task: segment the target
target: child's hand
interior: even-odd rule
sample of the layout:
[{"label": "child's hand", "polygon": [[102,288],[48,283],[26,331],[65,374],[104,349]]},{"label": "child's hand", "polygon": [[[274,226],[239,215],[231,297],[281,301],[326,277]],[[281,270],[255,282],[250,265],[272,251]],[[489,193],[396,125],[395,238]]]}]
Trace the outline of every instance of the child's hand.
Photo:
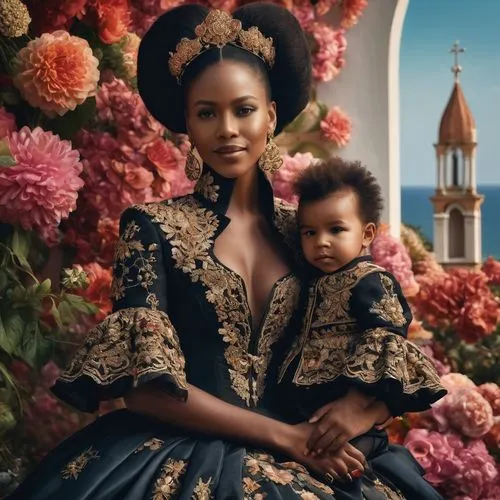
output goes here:
[{"label": "child's hand", "polygon": [[311,418],[308,422],[316,424],[307,443],[307,449],[313,456],[328,452],[335,452],[350,440],[363,434],[371,429],[375,422],[373,413],[357,400],[352,398],[346,397],[328,404],[318,410]]}]

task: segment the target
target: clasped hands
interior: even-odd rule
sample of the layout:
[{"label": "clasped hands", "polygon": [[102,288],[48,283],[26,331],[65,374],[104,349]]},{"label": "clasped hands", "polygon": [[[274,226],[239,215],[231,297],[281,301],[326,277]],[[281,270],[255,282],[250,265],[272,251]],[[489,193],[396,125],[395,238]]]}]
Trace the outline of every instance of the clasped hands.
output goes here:
[{"label": "clasped hands", "polygon": [[355,391],[351,391],[348,395],[343,398],[328,404],[316,411],[308,421],[295,426],[296,438],[293,458],[315,472],[323,475],[327,480],[343,482],[351,480],[362,475],[367,465],[365,457],[359,450],[349,443],[350,440],[367,432],[374,426],[380,417],[380,407],[374,409],[373,398],[369,398]]}]

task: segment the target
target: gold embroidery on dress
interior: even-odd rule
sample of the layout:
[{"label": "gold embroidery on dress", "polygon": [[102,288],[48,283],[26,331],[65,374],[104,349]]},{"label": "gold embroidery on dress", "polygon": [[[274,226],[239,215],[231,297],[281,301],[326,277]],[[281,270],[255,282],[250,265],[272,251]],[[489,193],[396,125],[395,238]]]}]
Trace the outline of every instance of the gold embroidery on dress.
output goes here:
[{"label": "gold embroidery on dress", "polygon": [[244,493],[250,495],[256,492],[261,488],[260,484],[249,477],[244,477],[243,480],[243,489]]},{"label": "gold embroidery on dress", "polygon": [[[305,467],[295,462],[277,462],[273,456],[266,453],[253,452],[247,454],[245,458],[245,466],[246,472],[258,480],[262,478],[269,480],[279,485],[289,485],[295,490],[300,490],[304,493],[304,489],[312,486],[330,495],[334,494],[333,490],[327,485],[322,483],[311,476]],[[246,493],[252,493],[250,489],[259,483],[248,478],[244,482],[249,490]]]},{"label": "gold embroidery on dress", "polygon": [[216,184],[212,175],[210,172],[207,172],[201,176],[197,183],[195,187],[195,192],[197,192],[210,201],[214,203],[218,200],[220,186]]},{"label": "gold embroidery on dress", "polygon": [[151,451],[158,451],[163,446],[164,442],[163,440],[157,438],[153,438],[146,441],[137,448],[134,453],[136,454],[146,449],[148,449]]},{"label": "gold embroidery on dress", "polygon": [[378,315],[383,320],[394,324],[395,326],[400,327],[404,326],[407,322],[404,313],[403,308],[398,298],[397,294],[394,293],[394,284],[390,277],[382,273],[381,278],[381,282],[385,292],[383,298],[378,302],[373,302],[370,312]]},{"label": "gold embroidery on dress", "polygon": [[275,207],[274,218],[275,225],[283,238],[284,242],[291,251],[294,256],[296,261],[300,262],[300,249],[299,234],[296,219],[296,215],[297,211],[296,207],[278,198],[274,198]]},{"label": "gold embroidery on dress", "polygon": [[187,383],[184,370],[185,362],[176,332],[166,313],[139,307],[118,310],[89,331],[84,343],[76,352],[68,367],[59,378],[66,382],[72,382],[83,376],[87,376],[100,385],[109,385],[125,377],[132,377],[134,387],[140,378],[152,374],[165,374],[171,377],[179,396],[184,396],[187,389]]},{"label": "gold embroidery on dress", "polygon": [[252,332],[249,321],[250,313],[244,286],[241,277],[221,264],[212,257],[211,252],[219,223],[215,213],[203,207],[194,197],[185,197],[167,204],[154,204],[144,205],[139,208],[149,214],[159,225],[172,247],[172,255],[175,267],[188,274],[193,282],[203,284],[207,301],[213,305],[219,324],[219,333],[227,345],[224,352],[232,388],[247,405],[256,405],[264,389],[265,375],[271,354],[271,347],[284,331],[284,326],[290,318],[298,297],[298,281],[293,276],[288,276],[276,283],[269,306],[269,311],[264,320],[256,354],[249,353],[249,349]]},{"label": "gold embroidery on dress", "polygon": [[301,500],[320,500],[318,496],[311,492],[309,492],[303,490],[298,492],[299,496],[300,495]]},{"label": "gold embroidery on dress", "polygon": [[77,479],[80,474],[85,468],[91,460],[99,458],[98,452],[91,446],[81,454],[66,465],[61,472],[63,479]]},{"label": "gold embroidery on dress", "polygon": [[387,500],[405,500],[405,498],[401,492],[397,489],[393,489],[388,486],[378,479],[373,480],[373,484],[376,490],[384,494]]},{"label": "gold embroidery on dress", "polygon": [[[135,239],[135,235],[141,230],[140,226],[134,221],[130,221],[127,225],[123,233],[117,243],[115,251],[113,279],[111,290],[111,297],[116,301],[125,296],[125,290],[139,286],[145,289],[147,293],[146,303],[150,305],[152,309],[157,309],[159,304],[159,300],[155,293],[151,290],[155,281],[158,277],[154,269],[154,265],[156,261],[155,253],[158,247],[156,243],[150,244],[146,249],[140,240]],[[136,275],[133,279],[130,276],[134,271]]]},{"label": "gold embroidery on dress", "polygon": [[192,500],[209,500],[214,497],[211,492],[210,486],[213,478],[209,478],[205,483],[202,478],[199,478],[195,488],[194,487],[193,493]]},{"label": "gold embroidery on dress", "polygon": [[159,477],[156,479],[153,491],[152,500],[169,500],[175,497],[175,495],[179,492],[181,484],[180,481],[181,476],[186,472],[187,466],[187,462],[183,460],[176,460],[169,458],[162,467]]}]

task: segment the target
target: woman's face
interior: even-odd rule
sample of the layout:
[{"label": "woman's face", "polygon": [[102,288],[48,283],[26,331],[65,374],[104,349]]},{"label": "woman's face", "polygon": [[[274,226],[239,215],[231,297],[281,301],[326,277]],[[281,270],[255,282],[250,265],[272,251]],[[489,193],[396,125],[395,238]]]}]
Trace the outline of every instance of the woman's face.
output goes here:
[{"label": "woman's face", "polygon": [[258,160],[264,150],[268,132],[274,130],[276,123],[275,103],[268,100],[265,84],[257,71],[244,63],[227,60],[210,66],[191,84],[186,96],[186,122],[190,138],[204,162],[221,175],[227,178],[238,178],[255,169]]}]

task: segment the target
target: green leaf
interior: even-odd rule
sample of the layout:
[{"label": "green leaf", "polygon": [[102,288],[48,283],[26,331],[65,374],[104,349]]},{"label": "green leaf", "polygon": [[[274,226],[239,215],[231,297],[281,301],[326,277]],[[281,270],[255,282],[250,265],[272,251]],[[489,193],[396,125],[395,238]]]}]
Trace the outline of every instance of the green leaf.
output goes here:
[{"label": "green leaf", "polygon": [[25,322],[19,314],[14,314],[2,320],[0,316],[0,348],[2,349],[10,355],[14,354],[22,339],[25,327]]},{"label": "green leaf", "polygon": [[40,332],[38,321],[33,321],[25,325],[26,326],[22,340],[15,353],[21,359],[34,368],[39,369],[49,360],[53,352],[54,346],[54,342],[43,336]]},{"label": "green leaf", "polygon": [[50,293],[51,289],[51,280],[46,278],[43,282],[38,285],[37,284],[36,295],[41,298],[42,298],[46,296]]},{"label": "green leaf", "polygon": [[18,227],[16,227],[13,234],[12,239],[12,251],[22,267],[32,273],[31,267],[27,259],[29,252],[31,244],[31,234],[25,231]]},{"label": "green leaf", "polygon": [[59,316],[63,324],[68,325],[72,323],[76,322],[77,319],[70,304],[67,302],[63,300],[64,301],[61,301],[58,308],[59,314]]},{"label": "green leaf", "polygon": [[90,315],[96,314],[99,310],[95,305],[87,301],[82,297],[77,295],[71,294],[65,294],[65,299],[70,305],[73,309],[79,312]]},{"label": "green leaf", "polygon": [[51,310],[51,314],[52,314],[56,323],[58,327],[58,328],[62,330],[64,326],[63,323],[60,312],[55,303],[53,303]]}]

